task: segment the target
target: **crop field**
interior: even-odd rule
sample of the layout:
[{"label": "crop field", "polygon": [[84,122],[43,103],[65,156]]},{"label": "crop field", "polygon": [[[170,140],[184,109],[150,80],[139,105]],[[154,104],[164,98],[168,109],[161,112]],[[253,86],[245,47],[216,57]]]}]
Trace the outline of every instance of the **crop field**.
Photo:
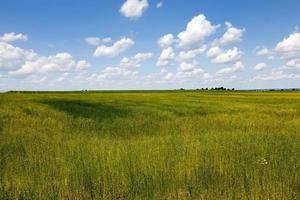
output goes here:
[{"label": "crop field", "polygon": [[0,199],[156,199],[276,199],[300,199],[300,92],[190,91],[145,91],[143,92],[92,92],[38,93],[10,93],[0,94]]}]

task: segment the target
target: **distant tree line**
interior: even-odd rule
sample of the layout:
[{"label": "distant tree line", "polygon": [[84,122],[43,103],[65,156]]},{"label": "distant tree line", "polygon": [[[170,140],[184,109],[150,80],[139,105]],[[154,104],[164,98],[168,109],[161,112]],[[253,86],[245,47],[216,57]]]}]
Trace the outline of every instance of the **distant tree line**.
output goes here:
[{"label": "distant tree line", "polygon": [[[230,90],[234,91],[236,89],[234,88],[230,88],[220,87],[216,87],[214,88],[209,89],[212,90]],[[202,87],[202,89],[203,89],[203,88]]]},{"label": "distant tree line", "polygon": [[[220,87],[217,87],[213,88],[209,88],[211,89],[207,88],[200,88],[202,89],[197,88],[196,90],[212,90],[223,91],[227,91],[225,90],[229,91],[233,91],[236,89],[234,88],[230,88]],[[180,88],[180,90],[186,90],[184,88]]]}]

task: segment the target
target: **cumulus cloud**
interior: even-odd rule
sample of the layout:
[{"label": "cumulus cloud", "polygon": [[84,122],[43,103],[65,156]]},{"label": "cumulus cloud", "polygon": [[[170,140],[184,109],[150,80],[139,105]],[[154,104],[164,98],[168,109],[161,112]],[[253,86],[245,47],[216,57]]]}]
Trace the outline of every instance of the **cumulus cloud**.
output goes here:
[{"label": "cumulus cloud", "polygon": [[224,68],[216,72],[218,73],[215,74],[220,75],[224,75],[233,73],[238,71],[242,71],[245,67],[243,63],[239,61],[237,62],[231,67]]},{"label": "cumulus cloud", "polygon": [[276,80],[287,79],[300,79],[300,74],[298,73],[287,73],[281,70],[274,70],[270,72],[271,73],[256,76],[251,79],[253,81],[261,80],[264,81]]},{"label": "cumulus cloud", "polygon": [[89,45],[97,46],[104,43],[104,44],[107,43],[112,42],[112,39],[110,37],[102,38],[104,39],[97,37],[88,37],[86,38],[85,39],[86,43],[91,44]]},{"label": "cumulus cloud", "polygon": [[166,48],[172,45],[174,41],[174,36],[171,34],[167,34],[161,37],[160,38],[158,41],[159,46],[162,48]]},{"label": "cumulus cloud", "polygon": [[179,69],[178,67],[178,72],[175,74],[174,75],[173,79],[181,82],[186,80],[195,78],[205,80],[210,79],[214,76],[212,76],[208,73],[206,73],[202,68],[195,66],[198,64],[196,63],[192,63],[194,64],[188,63],[183,62],[182,64],[181,62]]},{"label": "cumulus cloud", "polygon": [[151,58],[153,54],[151,53],[138,53],[132,58],[135,60],[139,62],[144,61]]},{"label": "cumulus cloud", "polygon": [[108,67],[103,70],[102,74],[100,74],[100,77],[105,78],[114,78],[112,77],[119,78],[125,77],[134,78],[138,73],[138,71],[134,71],[126,69],[127,68],[115,67]]},{"label": "cumulus cloud", "polygon": [[77,62],[79,63],[76,64],[76,70],[86,70],[91,66],[90,63],[89,63],[85,60],[81,60]]},{"label": "cumulus cloud", "polygon": [[0,37],[0,41],[10,43],[10,42],[21,41],[26,41],[28,40],[28,36],[24,34],[21,33],[17,34],[13,32],[9,32],[11,33],[6,33],[2,36]]},{"label": "cumulus cloud", "polygon": [[204,53],[206,49],[206,46],[205,45],[197,49],[186,51],[180,51],[178,56],[178,60],[181,61],[187,61],[193,59],[194,59],[198,56]]},{"label": "cumulus cloud", "polygon": [[223,45],[232,43],[237,42],[241,42],[242,40],[243,33],[245,32],[245,29],[240,29],[233,26],[230,22],[226,22],[227,30],[222,36],[221,38],[216,40],[214,43],[214,45]]},{"label": "cumulus cloud", "polygon": [[292,33],[294,34],[290,34],[289,37],[285,38],[280,42],[276,45],[275,50],[278,51],[283,52],[287,52],[300,51],[300,33]]},{"label": "cumulus cloud", "polygon": [[172,47],[168,47],[168,48],[162,50],[162,52],[159,58],[158,59],[157,64],[155,65],[160,66],[166,66],[169,62],[169,61],[174,59],[175,58],[175,54]]},{"label": "cumulus cloud", "polygon": [[96,73],[91,75],[88,78],[87,76],[87,80],[99,81],[112,80],[120,80],[125,78],[130,79],[136,79],[138,74],[138,71],[120,67],[114,67],[110,66],[112,67],[106,67],[101,73],[97,74]]},{"label": "cumulus cloud", "polygon": [[1,42],[0,43],[0,70],[13,70],[18,68],[27,61],[33,60],[34,59],[38,56],[37,55],[34,51],[30,50],[25,50],[21,48],[13,46],[13,45],[7,43]]},{"label": "cumulus cloud", "polygon": [[[275,58],[283,60],[287,63],[286,64],[279,68],[275,69],[268,73],[257,75],[250,80],[255,81],[259,80],[266,81],[276,80],[289,79],[300,79],[300,74],[298,73],[290,73],[286,72],[286,70],[290,70],[299,69],[300,67],[300,34],[299,32],[295,32],[293,33],[292,33],[288,36],[284,38],[275,45],[275,47],[269,49],[267,48],[260,48],[256,51],[256,55],[261,56],[268,56],[268,58]],[[255,67],[259,68],[262,67],[258,65]]]},{"label": "cumulus cloud", "polygon": [[254,70],[259,71],[265,69],[267,67],[266,63],[262,62],[263,63],[259,63],[255,65]]},{"label": "cumulus cloud", "polygon": [[102,45],[97,47],[94,53],[94,56],[97,57],[114,57],[124,52],[134,45],[134,41],[130,38],[123,38],[115,42],[112,46],[108,46]]},{"label": "cumulus cloud", "polygon": [[212,25],[211,22],[206,19],[205,15],[201,14],[197,16],[196,16],[187,24],[186,29],[186,30],[182,32],[177,35],[179,39],[179,46],[190,49],[192,48],[196,48],[202,45],[203,40],[207,37],[213,34],[219,26],[220,25]]},{"label": "cumulus cloud", "polygon": [[195,68],[196,67],[192,64],[186,63],[187,62],[183,62],[180,64],[179,71],[184,72],[190,72],[194,70]]},{"label": "cumulus cloud", "polygon": [[300,58],[296,58],[298,59],[292,59],[287,61],[287,62],[283,68],[286,69],[296,69],[300,68]]},{"label": "cumulus cloud", "polygon": [[74,71],[78,71],[87,69],[91,65],[87,61],[83,60],[77,62],[70,54],[65,52],[56,54],[56,55],[45,57],[47,56],[41,56],[32,50],[26,50],[12,45],[4,42],[0,42],[0,70],[5,72],[9,76],[25,76],[35,74],[39,74],[49,72],[57,72]]},{"label": "cumulus cloud", "polygon": [[[208,73],[202,72],[199,68],[195,67],[195,63],[200,56],[206,52],[207,58],[208,56],[213,64],[219,64],[235,63],[232,67],[228,67],[218,71],[218,74],[226,74],[241,70],[245,67],[240,60],[243,54],[244,53],[237,48],[239,47],[234,47],[224,50],[220,46],[237,42],[241,42],[245,29],[234,27],[230,22],[226,22],[226,32],[219,38],[212,40],[212,42],[207,42],[220,26],[214,24],[208,20],[205,15],[199,14],[191,19],[187,24],[186,29],[178,34],[176,38],[171,34],[167,34],[158,39],[158,43],[160,47],[164,48],[157,62],[157,66],[164,66],[168,65],[170,61],[174,59],[176,61],[181,63],[177,73],[172,75],[177,78],[180,74],[185,76],[197,73],[204,73],[206,78],[213,78]],[[176,42],[175,48],[180,50],[176,57],[173,48],[169,48]],[[188,62],[193,61],[193,64]]]},{"label": "cumulus cloud", "polygon": [[174,76],[175,75],[171,72],[169,72],[161,78],[163,79],[161,80],[167,81],[171,80]]},{"label": "cumulus cloud", "polygon": [[44,57],[46,56],[38,56],[33,59],[29,60],[26,60],[24,64],[18,69],[14,71],[10,71],[9,74],[10,75],[22,76],[30,74],[38,73],[55,72],[63,72],[75,70],[82,70],[86,69],[90,66],[88,62],[84,60],[77,62],[76,62],[71,54],[64,52],[62,53],[57,53],[56,55],[52,56]]},{"label": "cumulus cloud", "polygon": [[126,0],[124,4],[121,7],[119,11],[120,13],[126,17],[131,18],[137,18],[141,16],[142,16],[143,12],[148,8],[149,4],[147,0]]},{"label": "cumulus cloud", "polygon": [[93,74],[87,78],[89,79],[87,80],[91,80],[102,81],[108,79],[122,79],[126,78],[133,79],[137,78],[138,73],[137,68],[141,67],[141,63],[151,58],[152,57],[152,53],[138,53],[130,58],[124,57],[117,66],[112,66],[106,67],[103,71],[98,74]]},{"label": "cumulus cloud", "polygon": [[145,61],[151,58],[152,57],[152,53],[137,53],[136,55],[130,58],[124,57],[121,61],[119,67],[128,68],[139,68],[141,66],[141,62]]},{"label": "cumulus cloud", "polygon": [[272,52],[272,51],[266,48],[258,48],[256,51],[256,55],[261,56],[266,56],[274,54]]},{"label": "cumulus cloud", "polygon": [[210,80],[213,76],[212,76],[208,73],[206,73],[203,69],[199,67],[197,62],[193,60],[193,63],[185,62],[180,63],[180,64],[175,72],[173,71],[169,71],[165,68],[161,68],[160,72],[148,75],[145,77],[146,81],[153,83],[166,83],[166,82],[174,84],[181,84],[188,81],[188,82],[192,82],[202,80],[206,81]]},{"label": "cumulus cloud", "polygon": [[206,55],[211,58],[214,57],[215,57],[223,53],[223,51],[220,47],[216,46],[215,47],[211,47],[207,52]]},{"label": "cumulus cloud", "polygon": [[237,47],[233,47],[232,49],[228,49],[227,51],[223,51],[221,48],[217,47],[212,47],[212,48],[208,50],[207,55],[208,57],[212,58],[211,61],[212,63],[221,64],[228,63],[240,60],[241,57],[243,53],[242,51],[239,51]]},{"label": "cumulus cloud", "polygon": [[262,56],[276,56],[280,58],[288,59],[293,58],[300,57],[300,33],[298,32],[297,32],[290,34],[290,35],[282,40],[283,41],[278,42],[276,46],[272,49],[265,48],[259,49],[256,52],[257,55]]}]

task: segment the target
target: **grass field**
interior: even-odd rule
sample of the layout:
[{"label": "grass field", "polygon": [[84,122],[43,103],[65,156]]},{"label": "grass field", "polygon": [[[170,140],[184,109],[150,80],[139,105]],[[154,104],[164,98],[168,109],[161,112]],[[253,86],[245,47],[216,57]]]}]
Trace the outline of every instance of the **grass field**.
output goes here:
[{"label": "grass field", "polygon": [[198,91],[167,91],[165,92],[114,92],[92,93],[52,93],[18,94],[14,93],[0,94],[0,199],[210,199],[300,199],[300,92],[248,92],[228,91],[224,92],[210,91],[206,92]]}]

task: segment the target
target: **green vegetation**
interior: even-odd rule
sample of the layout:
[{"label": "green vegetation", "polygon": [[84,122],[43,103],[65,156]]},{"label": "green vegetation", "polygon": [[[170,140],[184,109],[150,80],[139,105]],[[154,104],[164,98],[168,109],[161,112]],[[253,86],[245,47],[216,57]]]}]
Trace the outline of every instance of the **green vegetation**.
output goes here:
[{"label": "green vegetation", "polygon": [[227,91],[166,91],[164,92],[121,92],[89,93],[50,93],[20,94],[14,93],[0,94],[0,199],[264,199],[300,199],[300,92],[249,92]]}]

